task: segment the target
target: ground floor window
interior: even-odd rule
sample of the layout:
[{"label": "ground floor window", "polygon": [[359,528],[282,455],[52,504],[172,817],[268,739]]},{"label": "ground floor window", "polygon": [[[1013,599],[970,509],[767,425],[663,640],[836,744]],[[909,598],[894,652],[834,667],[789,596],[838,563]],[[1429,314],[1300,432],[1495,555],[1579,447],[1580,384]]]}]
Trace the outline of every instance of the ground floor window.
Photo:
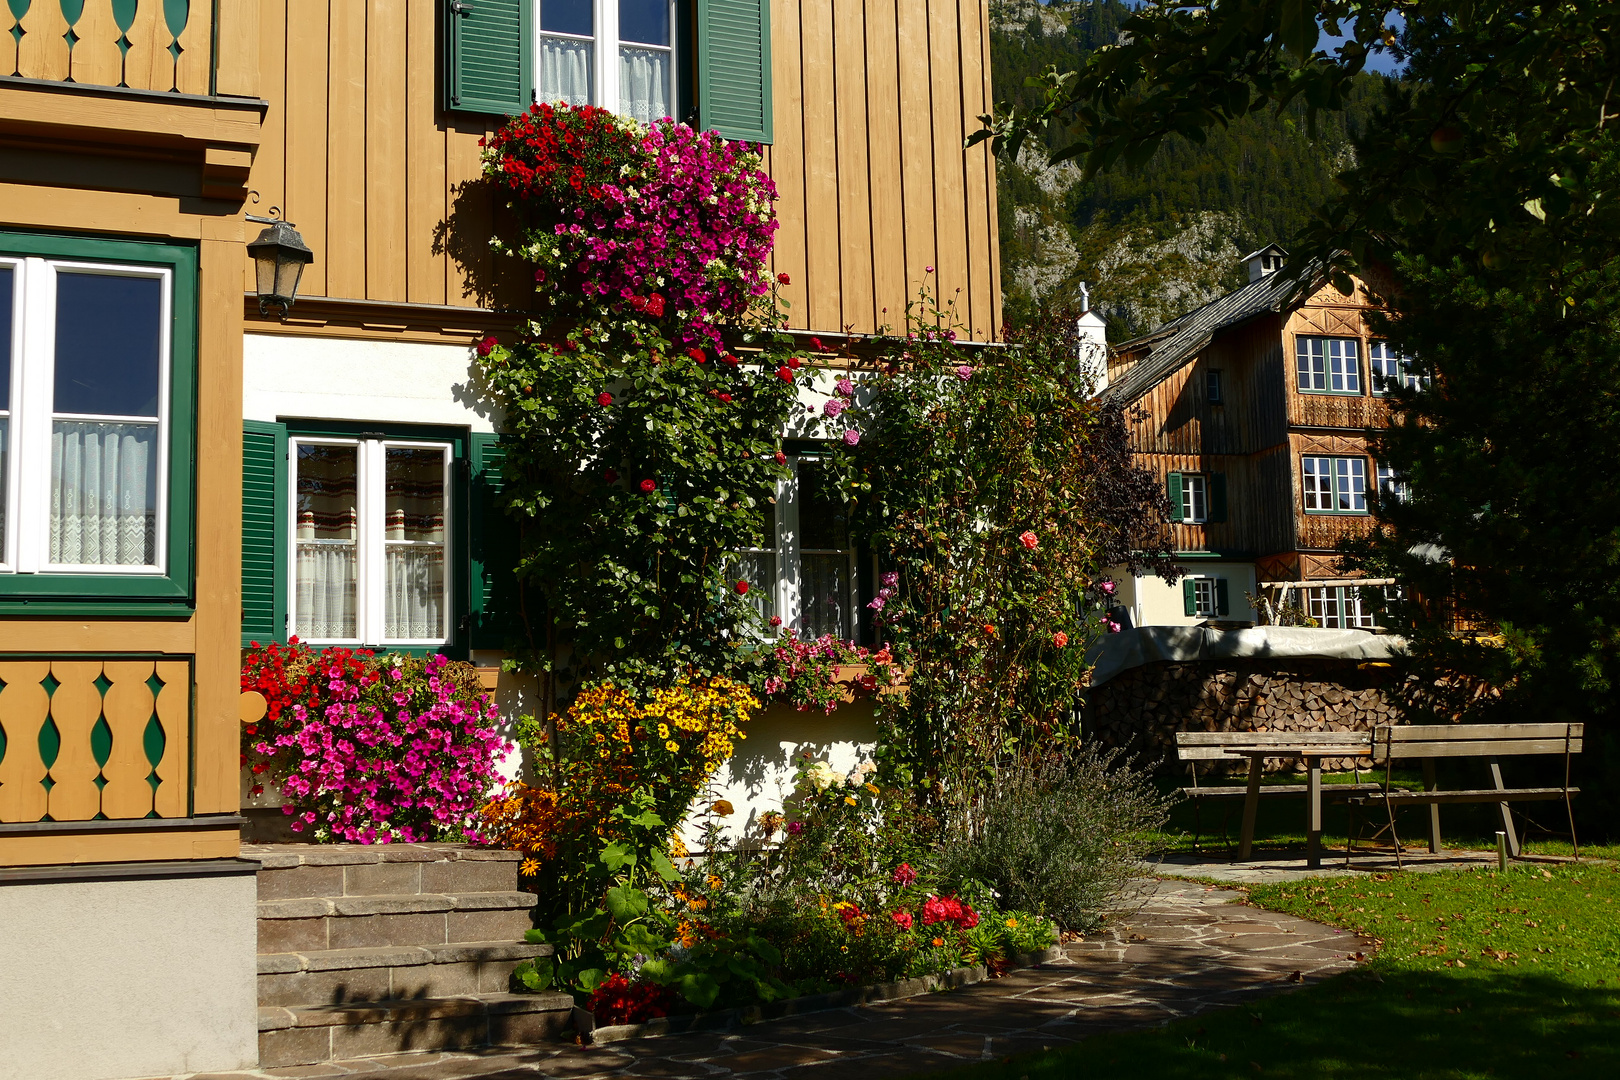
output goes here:
[{"label": "ground floor window", "polygon": [[1376,614],[1372,604],[1364,598],[1362,586],[1326,586],[1307,589],[1307,614],[1323,628],[1347,629],[1354,628],[1373,628],[1376,624]]},{"label": "ground floor window", "polygon": [[1229,612],[1229,587],[1226,579],[1217,577],[1185,577],[1182,581],[1184,605],[1184,614],[1190,617],[1201,617],[1210,618],[1226,616]]},{"label": "ground floor window", "polygon": [[448,514],[452,451],[450,444],[387,439],[296,436],[289,440],[291,507],[291,623],[294,634],[311,643],[430,645],[449,640]]},{"label": "ground floor window", "polygon": [[855,545],[851,536],[847,503],[833,487],[824,461],[812,452],[789,457],[792,477],[780,485],[764,545],[737,553],[735,564],[737,577],[750,583],[749,597],[765,619],[776,618],[805,637],[833,636],[852,641],[858,632],[858,592]]}]

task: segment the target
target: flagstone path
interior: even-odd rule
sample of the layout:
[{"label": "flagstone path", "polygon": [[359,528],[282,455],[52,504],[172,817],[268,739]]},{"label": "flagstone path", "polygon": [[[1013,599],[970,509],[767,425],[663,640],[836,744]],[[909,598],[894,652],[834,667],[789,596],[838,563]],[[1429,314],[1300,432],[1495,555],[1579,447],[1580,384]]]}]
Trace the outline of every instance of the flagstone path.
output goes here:
[{"label": "flagstone path", "polygon": [[1352,934],[1286,915],[1232,904],[1241,894],[1188,881],[1161,880],[1136,914],[1092,938],[1068,944],[1064,959],[947,993],[796,1016],[728,1031],[628,1040],[596,1048],[562,1045],[481,1053],[406,1054],[380,1059],[224,1074],[199,1074],[190,1080],[343,1077],[365,1080],[593,1080],[598,1077],[747,1078],[754,1080],[855,1080],[931,1072],[1071,1043],[1099,1032],[1154,1025],[1208,1008],[1240,1004],[1261,995],[1312,983],[1352,966],[1373,947]]}]

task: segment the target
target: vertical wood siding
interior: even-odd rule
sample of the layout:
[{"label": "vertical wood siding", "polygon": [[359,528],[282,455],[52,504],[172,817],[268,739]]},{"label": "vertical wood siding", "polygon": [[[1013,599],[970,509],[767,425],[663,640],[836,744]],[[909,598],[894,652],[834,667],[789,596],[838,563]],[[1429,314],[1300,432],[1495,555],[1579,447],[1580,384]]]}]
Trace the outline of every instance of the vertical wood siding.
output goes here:
[{"label": "vertical wood siding", "polygon": [[[905,304],[924,283],[949,303],[973,340],[992,340],[1001,324],[992,162],[984,145],[965,152],[961,143],[990,103],[987,0],[776,0],[772,11],[775,142],[764,155],[780,195],[773,272],[789,274],[790,326],[808,331],[869,333],[902,322]],[[270,110],[250,185],[260,199],[254,209],[280,206],[317,254],[300,287],[302,296],[477,307],[522,301],[522,283],[495,280],[485,240],[496,217],[488,193],[466,186],[480,176],[479,143],[499,118],[441,111],[440,0],[264,0],[260,8],[260,71]]]}]

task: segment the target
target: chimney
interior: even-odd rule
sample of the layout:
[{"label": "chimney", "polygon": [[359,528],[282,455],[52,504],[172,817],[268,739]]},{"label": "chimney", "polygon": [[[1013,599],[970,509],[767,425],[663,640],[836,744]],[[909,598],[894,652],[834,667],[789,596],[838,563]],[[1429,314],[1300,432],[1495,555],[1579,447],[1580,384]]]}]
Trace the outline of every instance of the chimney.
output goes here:
[{"label": "chimney", "polygon": [[1244,257],[1242,261],[1247,268],[1249,281],[1253,282],[1270,275],[1283,268],[1288,253],[1275,244],[1270,244]]},{"label": "chimney", "polygon": [[1106,330],[1106,323],[1091,307],[1089,288],[1083,281],[1079,286],[1082,311],[1077,320],[1076,332],[1077,358],[1079,368],[1091,376],[1093,394],[1100,393],[1108,386],[1108,356]]}]

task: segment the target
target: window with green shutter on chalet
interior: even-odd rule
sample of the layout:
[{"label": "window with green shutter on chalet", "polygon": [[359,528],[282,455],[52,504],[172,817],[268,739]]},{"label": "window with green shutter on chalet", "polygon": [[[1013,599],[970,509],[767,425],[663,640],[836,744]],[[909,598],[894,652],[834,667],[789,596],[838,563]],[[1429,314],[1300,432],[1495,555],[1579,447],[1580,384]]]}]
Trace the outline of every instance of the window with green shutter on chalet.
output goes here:
[{"label": "window with green shutter on chalet", "polygon": [[444,35],[447,109],[513,115],[535,102],[596,105],[646,123],[669,116],[715,130],[728,139],[771,143],[772,117],[769,0],[449,0]]},{"label": "window with green shutter on chalet", "polygon": [[1189,617],[1201,617],[1210,618],[1227,616],[1230,608],[1228,579],[1217,577],[1199,577],[1189,576],[1182,579],[1184,614]]},{"label": "window with green shutter on chalet", "polygon": [[465,655],[469,649],[503,649],[520,630],[515,577],[517,526],[500,508],[502,449],[497,435],[457,429],[326,421],[276,423],[247,421],[244,425],[242,607],[242,643],[286,642],[291,634],[311,643]]},{"label": "window with green shutter on chalet", "polygon": [[1171,507],[1171,522],[1197,524],[1220,523],[1226,521],[1227,503],[1225,475],[1220,473],[1197,473],[1171,472],[1167,478],[1167,494]]}]

